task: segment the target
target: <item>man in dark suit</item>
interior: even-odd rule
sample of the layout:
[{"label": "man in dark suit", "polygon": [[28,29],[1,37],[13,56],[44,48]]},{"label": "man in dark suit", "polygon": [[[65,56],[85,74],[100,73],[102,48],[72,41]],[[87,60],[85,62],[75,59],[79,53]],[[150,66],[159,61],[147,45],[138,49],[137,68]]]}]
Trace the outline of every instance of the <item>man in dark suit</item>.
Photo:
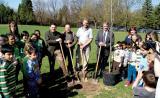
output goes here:
[{"label": "man in dark suit", "polygon": [[100,29],[97,34],[95,41],[95,42],[97,46],[97,57],[99,52],[100,46],[101,48],[100,56],[99,61],[99,65],[98,63],[99,67],[100,73],[104,70],[107,63],[108,58],[110,53],[110,42],[111,44],[111,48],[114,44],[114,33],[109,30],[109,24],[106,22],[104,22],[103,25],[103,29]]},{"label": "man in dark suit", "polygon": [[62,43],[62,38],[63,40],[62,34],[57,31],[56,30],[56,24],[52,23],[50,26],[50,30],[49,31],[45,33],[45,40],[48,47],[48,52],[50,53],[48,53],[50,65],[50,73],[54,74],[52,73],[54,73],[54,69],[55,59],[57,59],[60,65],[60,66],[62,69],[64,75],[67,76],[68,73],[66,68],[65,67],[65,62],[62,60],[64,59],[62,55],[60,47],[60,43]]}]

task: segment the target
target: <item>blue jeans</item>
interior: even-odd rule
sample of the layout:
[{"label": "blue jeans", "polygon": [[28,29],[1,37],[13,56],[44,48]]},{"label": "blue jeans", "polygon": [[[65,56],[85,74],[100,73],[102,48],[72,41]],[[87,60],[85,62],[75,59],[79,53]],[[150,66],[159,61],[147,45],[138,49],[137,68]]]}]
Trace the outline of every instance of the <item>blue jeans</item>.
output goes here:
[{"label": "blue jeans", "polygon": [[[128,78],[127,76],[128,81],[131,81],[131,78],[134,82],[136,78],[136,69],[134,65],[129,64],[128,71]],[[132,78],[133,75],[133,80]]]}]

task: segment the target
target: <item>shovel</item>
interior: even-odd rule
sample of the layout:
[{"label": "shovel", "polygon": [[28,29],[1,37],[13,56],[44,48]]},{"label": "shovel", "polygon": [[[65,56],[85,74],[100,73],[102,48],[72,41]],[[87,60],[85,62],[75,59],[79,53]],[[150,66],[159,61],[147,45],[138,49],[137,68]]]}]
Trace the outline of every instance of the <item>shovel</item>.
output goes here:
[{"label": "shovel", "polygon": [[73,65],[73,59],[71,51],[71,48],[70,47],[68,48],[69,50],[71,61],[74,74],[78,80],[79,82],[80,80],[77,74]]},{"label": "shovel", "polygon": [[65,59],[63,50],[62,45],[62,44],[63,43],[59,42],[62,54],[64,65],[66,69],[66,70],[68,74],[68,69],[65,63]]},{"label": "shovel", "polygon": [[96,78],[98,67],[100,56],[101,50],[101,46],[100,46],[98,54],[98,58],[96,63],[96,67],[95,72],[93,75],[94,75],[93,78],[93,83],[96,84],[97,84],[98,80]]},{"label": "shovel", "polygon": [[81,59],[82,71],[82,81],[84,81],[83,77],[84,79],[84,74],[85,74],[83,70],[84,70],[83,66],[84,62],[84,60],[83,56],[84,58],[83,51],[84,50],[80,49]]}]

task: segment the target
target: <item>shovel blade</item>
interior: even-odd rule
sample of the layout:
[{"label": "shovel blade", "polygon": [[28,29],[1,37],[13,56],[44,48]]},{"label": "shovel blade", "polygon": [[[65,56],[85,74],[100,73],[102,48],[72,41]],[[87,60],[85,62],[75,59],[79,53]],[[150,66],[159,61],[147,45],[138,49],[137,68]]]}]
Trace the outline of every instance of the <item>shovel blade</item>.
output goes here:
[{"label": "shovel blade", "polygon": [[98,79],[93,79],[92,82],[94,84],[98,84]]}]

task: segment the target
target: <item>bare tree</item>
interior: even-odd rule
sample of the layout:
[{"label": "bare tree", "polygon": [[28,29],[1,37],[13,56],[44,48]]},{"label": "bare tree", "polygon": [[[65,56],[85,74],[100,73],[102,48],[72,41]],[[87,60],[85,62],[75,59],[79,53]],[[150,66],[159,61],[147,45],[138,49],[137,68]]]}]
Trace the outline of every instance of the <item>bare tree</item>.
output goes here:
[{"label": "bare tree", "polygon": [[46,19],[45,20],[46,16],[46,8],[45,10],[46,5],[44,1],[45,0],[34,0],[33,5],[34,3],[34,10],[37,22],[39,22],[42,26],[44,24]]},{"label": "bare tree", "polygon": [[47,9],[49,13],[52,18],[52,20],[56,20],[57,19],[58,7],[59,4],[58,3],[59,0],[48,0],[47,7],[48,5]]},{"label": "bare tree", "polygon": [[134,7],[142,4],[143,0],[123,0],[121,1],[123,6],[124,6],[125,20],[126,23],[125,24],[126,28],[128,28],[130,20],[131,20],[131,15],[130,17],[131,9]]},{"label": "bare tree", "polygon": [[[34,8],[37,20],[39,22],[42,24],[47,21],[54,21],[62,25],[66,23],[68,23],[75,24],[80,23],[83,18],[87,18],[93,23],[96,28],[98,24],[99,25],[103,23],[102,22],[106,21],[110,22],[111,20],[111,0],[34,0]],[[113,3],[112,10],[112,14],[113,24],[115,24],[120,26],[124,26],[128,27],[132,23],[134,23],[129,21],[134,20],[133,14],[133,12],[135,16],[136,13],[134,13],[133,9],[136,6],[140,6],[144,0],[112,0],[112,5]],[[138,18],[139,20],[139,17],[135,17]]]},{"label": "bare tree", "polygon": [[70,14],[72,18],[70,20],[73,24],[77,24],[78,23],[79,24],[81,22],[79,12],[80,14],[84,1],[85,0],[70,0]]}]

